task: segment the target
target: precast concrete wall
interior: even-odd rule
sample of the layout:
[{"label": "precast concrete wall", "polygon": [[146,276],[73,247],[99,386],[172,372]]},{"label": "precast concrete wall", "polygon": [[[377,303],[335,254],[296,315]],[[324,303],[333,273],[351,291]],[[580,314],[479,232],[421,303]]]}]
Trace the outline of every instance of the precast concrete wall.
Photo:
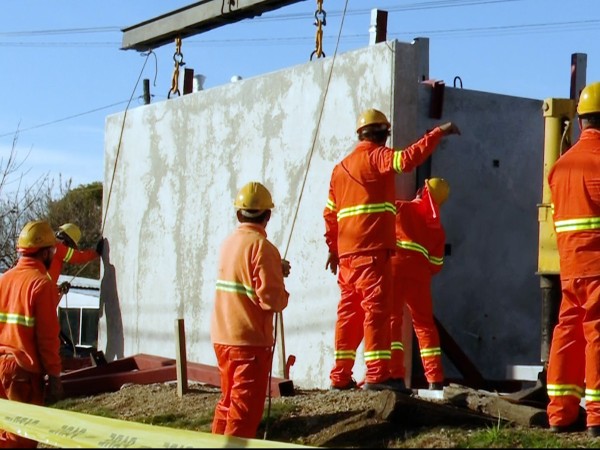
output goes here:
[{"label": "precast concrete wall", "polygon": [[[274,376],[282,376],[286,357],[293,354],[297,360],[289,372],[296,385],[307,388],[327,388],[333,360],[334,329],[339,292],[335,277],[324,268],[327,256],[322,215],[332,168],[355,144],[355,121],[361,111],[372,106],[386,112],[393,122],[391,145],[406,146],[438,122],[427,118],[431,88],[419,83],[428,77],[428,39],[419,39],[410,44],[391,41],[257,77],[133,109],[108,117],[105,131],[104,234],[108,241],[103,258],[99,347],[110,360],[143,353],[175,358],[175,320],[184,318],[188,361],[216,365],[209,332],[220,244],[237,225],[232,201],[239,187],[251,180],[262,181],[273,193],[275,208],[267,229],[268,236],[293,267],[285,283],[291,298],[283,316],[284,348],[280,344],[274,360]],[[434,285],[436,313],[485,375],[498,376],[506,363],[536,359],[535,339],[538,325],[536,281],[530,269],[535,267],[537,239],[536,203],[541,196],[542,125],[539,110],[541,102],[447,88],[443,120],[457,120],[464,136],[445,139],[432,159],[430,170],[451,180],[452,196],[443,211],[452,253]],[[414,194],[418,172],[398,176],[398,195],[407,198]],[[359,380],[364,374],[364,362],[359,352],[354,375]],[[518,352],[501,347],[519,342]],[[502,109],[488,110],[490,101],[496,102]],[[478,341],[470,337],[478,332],[485,335]]]}]

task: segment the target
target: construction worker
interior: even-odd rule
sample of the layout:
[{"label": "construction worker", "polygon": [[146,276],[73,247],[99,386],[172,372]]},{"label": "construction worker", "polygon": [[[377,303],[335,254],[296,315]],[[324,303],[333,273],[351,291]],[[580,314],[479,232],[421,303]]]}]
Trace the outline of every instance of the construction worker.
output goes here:
[{"label": "construction worker", "polygon": [[558,159],[549,172],[548,179],[553,205],[553,215],[558,247],[562,296],[557,324],[554,329],[550,349],[547,373],[547,391],[550,400],[547,409],[551,430],[555,432],[573,431],[577,428],[581,397],[585,394],[585,407],[588,432],[592,437],[600,437],[600,81],[588,85],[582,90],[577,107],[578,121],[581,132],[579,141]]},{"label": "construction worker", "polygon": [[394,298],[391,319],[391,378],[404,380],[405,374],[402,326],[404,305],[408,307],[411,314],[413,327],[418,340],[423,368],[430,389],[439,390],[443,389],[444,376],[439,335],[434,319],[431,286],[432,277],[442,269],[445,245],[445,232],[440,219],[440,207],[447,200],[449,193],[449,185],[444,178],[431,178],[426,180],[423,187],[418,191],[415,199],[411,201],[396,200],[396,238],[397,252],[391,257]]},{"label": "construction worker", "polygon": [[[49,274],[52,279],[57,282],[63,268],[64,263],[80,265],[85,264],[98,258],[102,255],[104,240],[102,237],[98,242],[95,249],[79,250],[78,245],[82,235],[80,228],[76,225],[72,223],[66,223],[61,225],[56,233],[57,242],[56,245],[56,253],[49,270]],[[59,289],[62,294],[67,293],[70,286],[64,282]]]},{"label": "construction worker", "polygon": [[214,308],[211,323],[211,338],[217,359],[220,376],[221,397],[216,406],[211,433],[250,438],[255,438],[263,413],[272,361],[272,354],[274,342],[274,314],[282,311],[288,305],[288,293],[285,288],[283,279],[289,275],[290,263],[281,258],[279,251],[267,238],[266,227],[271,217],[271,211],[274,206],[270,192],[260,182],[250,182],[242,187],[235,198],[234,205],[239,226],[223,243],[221,248]]},{"label": "construction worker", "polygon": [[[58,294],[56,284],[46,276],[54,254],[56,238],[51,227],[46,221],[34,221],[26,224],[18,237],[17,251],[20,255],[16,265],[0,276],[0,398],[38,405],[57,400],[62,396],[61,371],[61,360],[59,354],[59,328],[55,300]],[[37,442],[6,431],[0,431],[0,448],[37,448]],[[47,395],[44,399],[44,378],[47,374],[49,378]]]},{"label": "construction worker", "polygon": [[428,132],[417,142],[404,149],[392,149],[385,145],[390,133],[391,125],[384,113],[375,109],[368,109],[359,115],[356,130],[359,141],[352,152],[334,167],[330,180],[329,197],[324,212],[326,242],[329,252],[325,267],[335,275],[341,292],[341,298],[338,305],[335,335],[335,364],[330,372],[331,388],[337,390],[353,389],[357,385],[352,376],[357,349],[364,337],[364,358],[367,366],[363,389],[370,390],[391,389],[406,393],[405,383],[391,379],[390,364],[391,353],[390,320],[392,296],[392,283],[390,257],[395,251],[395,174],[410,171],[425,161],[435,149],[443,136],[461,133],[456,125],[448,122]]}]

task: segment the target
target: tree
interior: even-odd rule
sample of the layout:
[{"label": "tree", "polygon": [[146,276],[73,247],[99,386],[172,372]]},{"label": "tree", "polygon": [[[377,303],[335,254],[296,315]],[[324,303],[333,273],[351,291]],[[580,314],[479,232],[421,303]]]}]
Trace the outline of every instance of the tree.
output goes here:
[{"label": "tree", "polygon": [[[79,243],[79,249],[94,248],[102,235],[101,227],[102,219],[102,200],[103,190],[101,182],[94,182],[71,189],[70,181],[62,185],[58,200],[49,199],[47,205],[47,218],[54,229],[65,223],[74,223],[81,229],[82,237]],[[83,266],[64,264],[63,269],[63,274],[98,279],[100,274],[100,260],[95,260]]]},{"label": "tree", "polygon": [[19,232],[28,221],[45,217],[46,204],[51,185],[48,175],[41,176],[29,186],[25,185],[24,180],[29,171],[21,171],[29,153],[24,158],[20,158],[16,149],[16,144],[18,140],[18,132],[16,132],[12,142],[11,150],[7,158],[0,158],[0,273],[13,266],[17,260],[16,244]]}]

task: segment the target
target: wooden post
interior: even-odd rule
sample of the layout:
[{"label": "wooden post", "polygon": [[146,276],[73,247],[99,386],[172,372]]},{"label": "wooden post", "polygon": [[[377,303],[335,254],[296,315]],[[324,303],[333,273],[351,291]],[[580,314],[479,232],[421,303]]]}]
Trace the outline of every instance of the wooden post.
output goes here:
[{"label": "wooden post", "polygon": [[177,348],[176,349],[176,362],[177,384],[177,392],[179,397],[182,397],[188,390],[187,365],[185,330],[184,319],[176,319],[175,324],[175,331]]}]

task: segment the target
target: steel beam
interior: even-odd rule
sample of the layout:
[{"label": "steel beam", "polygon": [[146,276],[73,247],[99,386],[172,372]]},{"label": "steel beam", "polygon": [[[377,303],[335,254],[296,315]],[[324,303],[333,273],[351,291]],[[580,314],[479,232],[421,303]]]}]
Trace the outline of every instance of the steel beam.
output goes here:
[{"label": "steel beam", "polygon": [[203,0],[132,26],[122,29],[123,37],[121,49],[126,50],[133,49],[139,51],[147,51],[175,41],[176,36],[184,38],[208,31],[215,28],[249,18],[253,18],[262,14],[304,0]]}]

